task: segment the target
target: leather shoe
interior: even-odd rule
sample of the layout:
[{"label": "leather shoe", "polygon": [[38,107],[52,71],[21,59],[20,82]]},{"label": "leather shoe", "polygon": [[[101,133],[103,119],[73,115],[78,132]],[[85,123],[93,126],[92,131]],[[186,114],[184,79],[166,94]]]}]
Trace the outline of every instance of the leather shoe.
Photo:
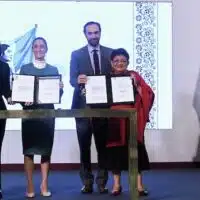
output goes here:
[{"label": "leather shoe", "polygon": [[108,188],[107,188],[104,186],[98,186],[99,193],[102,194],[107,194],[108,192]]},{"label": "leather shoe", "polygon": [[83,186],[83,188],[81,189],[81,193],[86,194],[91,194],[93,192],[93,188],[92,185],[87,185]]}]

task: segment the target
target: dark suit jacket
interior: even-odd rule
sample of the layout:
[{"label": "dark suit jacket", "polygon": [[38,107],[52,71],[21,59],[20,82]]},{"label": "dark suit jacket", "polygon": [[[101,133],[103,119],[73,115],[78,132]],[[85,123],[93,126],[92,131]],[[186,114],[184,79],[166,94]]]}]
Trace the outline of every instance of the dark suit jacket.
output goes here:
[{"label": "dark suit jacket", "polygon": [[[72,52],[70,64],[70,84],[74,87],[74,91],[72,103],[72,109],[78,109],[83,108],[86,106],[85,102],[84,97],[81,93],[80,87],[77,82],[77,79],[80,74],[91,75],[95,74],[94,73],[91,62],[90,57],[87,46],[85,46],[80,49],[76,50],[77,51]],[[109,74],[111,71],[111,66],[110,57],[112,50],[111,48],[100,46],[100,50],[101,56],[100,61],[101,59],[101,74]]]},{"label": "dark suit jacket", "polygon": [[0,110],[6,110],[6,107],[2,97],[3,95],[6,99],[11,96],[10,83],[10,69],[8,64],[4,62],[3,63],[0,59]]}]

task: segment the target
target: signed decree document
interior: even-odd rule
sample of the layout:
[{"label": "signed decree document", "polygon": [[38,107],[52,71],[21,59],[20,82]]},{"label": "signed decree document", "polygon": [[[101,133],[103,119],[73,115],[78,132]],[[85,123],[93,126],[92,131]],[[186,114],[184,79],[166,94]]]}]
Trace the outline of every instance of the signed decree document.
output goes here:
[{"label": "signed decree document", "polygon": [[107,91],[106,80],[106,76],[89,76],[86,78],[88,78],[87,82],[85,86],[86,92],[86,104],[95,104],[108,103]]},{"label": "signed decree document", "polygon": [[39,104],[55,104],[60,103],[60,76],[47,76],[45,77],[38,77],[38,86],[37,97],[36,102]]},{"label": "signed decree document", "polygon": [[128,76],[123,76],[121,77],[111,77],[112,96],[113,103],[128,102],[134,102],[134,91],[131,78]]},{"label": "signed decree document", "polygon": [[11,97],[13,102],[29,102],[33,103],[34,101],[34,96],[35,82],[35,78],[34,76],[24,75],[13,75],[12,86],[12,95]]}]

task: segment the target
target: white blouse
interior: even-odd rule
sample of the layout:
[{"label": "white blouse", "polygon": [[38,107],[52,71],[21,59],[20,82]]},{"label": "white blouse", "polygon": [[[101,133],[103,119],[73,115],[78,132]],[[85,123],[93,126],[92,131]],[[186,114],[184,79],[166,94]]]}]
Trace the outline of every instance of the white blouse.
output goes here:
[{"label": "white blouse", "polygon": [[38,60],[34,60],[33,63],[34,67],[39,68],[37,69],[42,69],[46,67],[46,61],[44,60],[42,61]]}]

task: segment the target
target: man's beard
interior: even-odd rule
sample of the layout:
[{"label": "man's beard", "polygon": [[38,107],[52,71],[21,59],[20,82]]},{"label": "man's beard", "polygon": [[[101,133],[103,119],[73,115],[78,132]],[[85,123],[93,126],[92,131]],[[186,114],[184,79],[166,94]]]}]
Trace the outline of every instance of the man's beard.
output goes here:
[{"label": "man's beard", "polygon": [[91,46],[96,47],[98,44],[99,46],[99,39],[91,39],[88,41]]}]

